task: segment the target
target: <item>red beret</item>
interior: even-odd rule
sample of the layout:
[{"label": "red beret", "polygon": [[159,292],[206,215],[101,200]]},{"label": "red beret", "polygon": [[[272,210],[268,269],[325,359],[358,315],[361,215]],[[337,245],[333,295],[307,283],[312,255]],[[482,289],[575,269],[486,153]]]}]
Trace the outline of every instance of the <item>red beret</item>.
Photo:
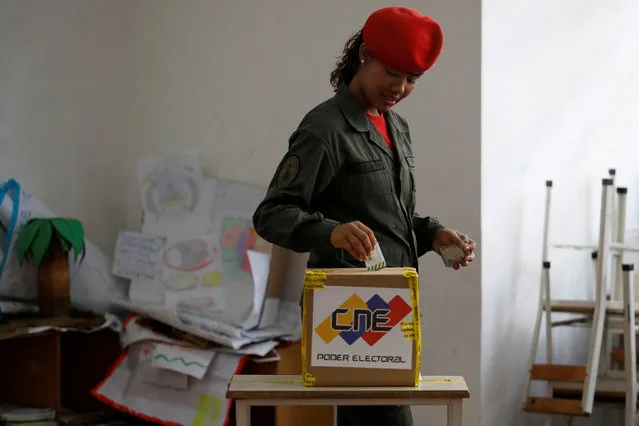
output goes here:
[{"label": "red beret", "polygon": [[421,15],[418,11],[402,7],[388,7],[377,10],[368,17],[363,29],[363,38],[364,42],[373,56],[386,66],[403,72],[420,73],[427,71],[434,64],[440,53],[443,45],[443,33],[440,25],[430,17]]}]

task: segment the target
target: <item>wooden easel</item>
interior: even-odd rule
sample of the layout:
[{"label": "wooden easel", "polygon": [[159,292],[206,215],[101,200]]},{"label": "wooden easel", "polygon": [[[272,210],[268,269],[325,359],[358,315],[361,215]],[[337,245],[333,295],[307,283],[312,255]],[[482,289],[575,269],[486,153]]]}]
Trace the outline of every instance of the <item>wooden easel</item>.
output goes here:
[{"label": "wooden easel", "polygon": [[[624,336],[626,352],[623,379],[625,383],[626,425],[635,425],[637,392],[636,385],[635,341],[636,319],[639,313],[634,307],[633,265],[623,263],[623,253],[629,251],[639,251],[639,247],[624,246],[626,188],[616,188],[617,198],[616,207],[613,199],[614,183],[614,170],[610,170],[610,177],[602,180],[602,192],[598,246],[566,244],[548,244],[552,181],[546,182],[546,203],[543,239],[542,272],[538,311],[529,361],[527,378],[522,400],[523,411],[565,415],[569,424],[572,416],[589,416],[592,411],[596,394],[604,390],[598,386],[602,372],[601,361],[608,354],[602,353],[603,343],[609,341],[611,331],[620,331]],[[592,250],[596,268],[596,288],[594,300],[551,300],[549,247],[583,250]],[[562,325],[585,325],[592,327],[587,365],[559,365],[553,363],[552,338],[552,327]],[[540,335],[542,320],[545,320],[546,342],[546,362],[542,364],[535,363]],[[529,392],[531,381],[547,381],[547,395],[542,397],[530,397]],[[551,322],[551,314],[560,312],[582,315],[576,319],[555,323]],[[572,390],[572,398],[565,392],[566,388]],[[547,415],[546,424],[550,426],[551,418]]]}]

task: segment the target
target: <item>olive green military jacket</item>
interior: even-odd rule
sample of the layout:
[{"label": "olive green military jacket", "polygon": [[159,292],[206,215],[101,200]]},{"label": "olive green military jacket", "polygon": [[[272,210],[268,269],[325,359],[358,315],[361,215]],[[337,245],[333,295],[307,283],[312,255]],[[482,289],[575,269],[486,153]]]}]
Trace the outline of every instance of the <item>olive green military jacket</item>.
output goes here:
[{"label": "olive green military jacket", "polygon": [[270,184],[266,196],[254,213],[253,220],[256,231],[262,238],[274,244],[298,252],[310,252],[308,267],[323,268],[350,267],[363,267],[364,263],[351,256],[345,249],[335,249],[330,242],[330,234],[336,225],[353,221],[360,221],[374,232],[388,266],[411,266],[417,268],[418,257],[431,250],[435,232],[443,227],[435,217],[419,217],[415,212],[415,196],[414,159],[408,125],[404,119],[392,110],[385,115],[389,133],[395,148],[391,150],[359,104],[348,86],[342,85],[334,96],[311,110],[304,118],[289,140],[289,149],[280,163]]}]

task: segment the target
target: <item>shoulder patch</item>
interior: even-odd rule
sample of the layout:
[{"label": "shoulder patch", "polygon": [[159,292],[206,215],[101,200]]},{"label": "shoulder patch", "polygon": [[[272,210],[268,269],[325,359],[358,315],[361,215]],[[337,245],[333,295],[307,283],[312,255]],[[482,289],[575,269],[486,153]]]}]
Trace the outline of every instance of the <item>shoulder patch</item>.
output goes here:
[{"label": "shoulder patch", "polygon": [[300,169],[300,163],[299,158],[295,155],[290,155],[282,164],[278,173],[276,183],[278,188],[283,188],[293,184],[298,176]]}]

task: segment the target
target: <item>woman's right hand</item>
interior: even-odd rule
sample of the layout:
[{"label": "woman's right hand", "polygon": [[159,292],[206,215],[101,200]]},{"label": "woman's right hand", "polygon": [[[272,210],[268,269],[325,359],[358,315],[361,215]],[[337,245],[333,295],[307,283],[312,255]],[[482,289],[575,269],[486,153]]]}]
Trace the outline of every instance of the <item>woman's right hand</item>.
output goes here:
[{"label": "woman's right hand", "polygon": [[359,221],[355,221],[338,225],[332,230],[330,237],[330,243],[336,248],[341,248],[347,250],[352,256],[361,261],[371,254],[377,243],[375,236],[371,229],[367,227]]}]

